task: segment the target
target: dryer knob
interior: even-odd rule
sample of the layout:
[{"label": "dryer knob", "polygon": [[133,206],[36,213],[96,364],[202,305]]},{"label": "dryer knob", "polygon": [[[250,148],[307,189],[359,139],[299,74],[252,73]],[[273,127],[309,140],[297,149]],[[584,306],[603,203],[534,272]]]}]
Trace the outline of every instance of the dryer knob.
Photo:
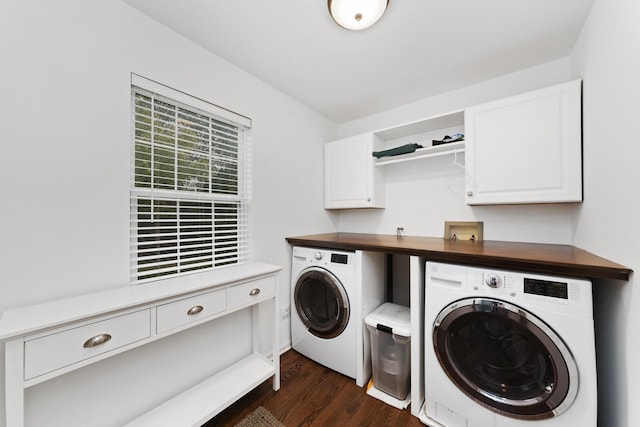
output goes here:
[{"label": "dryer knob", "polygon": [[314,254],[315,259],[319,261],[320,260],[324,257],[323,256],[322,252],[318,251]]},{"label": "dryer knob", "polygon": [[498,288],[500,285],[500,278],[498,275],[494,274],[488,274],[485,278],[485,283],[489,286],[493,288]]}]

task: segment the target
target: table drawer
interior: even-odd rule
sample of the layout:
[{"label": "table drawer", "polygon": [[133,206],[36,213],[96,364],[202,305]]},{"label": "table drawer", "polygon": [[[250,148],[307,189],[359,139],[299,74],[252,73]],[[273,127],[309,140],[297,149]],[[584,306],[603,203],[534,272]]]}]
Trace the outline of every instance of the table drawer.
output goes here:
[{"label": "table drawer", "polygon": [[82,326],[65,330],[41,337],[25,341],[24,348],[24,369],[25,381],[38,376],[73,364],[149,337],[151,332],[150,319],[150,309],[136,312],[102,320]]},{"label": "table drawer", "polygon": [[208,317],[226,310],[226,289],[222,289],[211,292],[165,304],[157,307],[157,333],[162,333],[204,318]]},{"label": "table drawer", "polygon": [[257,280],[230,287],[228,293],[228,305],[229,309],[232,309],[257,302],[273,297],[275,293],[276,283],[276,277],[267,277],[262,279]]}]

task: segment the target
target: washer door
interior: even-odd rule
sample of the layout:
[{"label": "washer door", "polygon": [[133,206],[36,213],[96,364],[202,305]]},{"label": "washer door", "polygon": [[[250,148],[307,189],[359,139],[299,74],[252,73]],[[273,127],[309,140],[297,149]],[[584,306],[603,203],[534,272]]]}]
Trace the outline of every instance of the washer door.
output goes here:
[{"label": "washer door", "polygon": [[443,369],[458,388],[481,405],[495,412],[509,417],[532,420],[548,418],[558,415],[567,409],[574,401],[578,387],[578,372],[574,358],[562,339],[540,319],[520,307],[498,300],[487,298],[470,298],[454,302],[440,312],[434,323],[433,332],[434,350]]},{"label": "washer door", "polygon": [[327,270],[317,267],[310,267],[302,272],[296,281],[294,293],[294,303],[299,317],[309,332],[318,337],[326,339],[334,338],[343,332],[349,322],[349,301],[345,289],[337,278]]}]

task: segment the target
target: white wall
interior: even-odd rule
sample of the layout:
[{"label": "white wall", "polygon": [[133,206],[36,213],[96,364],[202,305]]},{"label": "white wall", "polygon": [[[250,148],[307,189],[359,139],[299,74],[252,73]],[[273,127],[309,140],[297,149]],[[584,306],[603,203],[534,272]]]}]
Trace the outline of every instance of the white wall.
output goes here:
[{"label": "white wall", "polygon": [[[322,143],[337,136],[337,125],[148,18],[120,1],[4,1],[0,18],[0,92],[4,101],[0,107],[3,153],[0,174],[2,241],[0,248],[0,310],[129,284],[129,243],[130,72],[135,72],[253,118],[254,172],[255,258],[284,266],[280,277],[283,306],[289,303],[289,249],[284,236],[336,230],[331,217],[322,207]],[[217,368],[211,360],[223,362],[232,355],[225,343],[232,337],[239,341],[237,353],[249,351],[246,337],[233,331],[244,330],[248,313],[243,312],[229,322],[202,326],[191,332],[111,359],[27,390],[27,425],[87,425],[117,425]],[[4,389],[0,393],[0,426],[4,425]],[[283,344],[289,339],[288,320],[281,325]],[[96,405],[119,409],[102,411],[99,419],[93,417]],[[198,352],[184,353],[183,348],[199,348]],[[0,368],[0,381],[4,380],[4,369]]]},{"label": "white wall", "polygon": [[[443,237],[444,221],[482,221],[484,225],[484,239],[491,240],[522,241],[542,243],[571,244],[573,237],[572,216],[576,208],[576,204],[552,205],[503,206],[470,207],[465,205],[464,198],[465,181],[463,169],[454,164],[454,160],[464,164],[464,154],[459,160],[451,156],[416,161],[386,166],[386,208],[382,210],[350,210],[339,213],[339,230],[353,232],[374,232],[384,234],[394,234],[397,225],[403,225],[406,235]],[[404,106],[351,122],[340,125],[340,136],[344,137],[415,121],[425,118],[463,109],[480,103],[548,86],[569,80],[570,76],[569,59],[564,58]],[[438,139],[447,134],[464,130],[454,128],[423,136],[423,140]]]},{"label": "white wall", "polygon": [[[634,131],[640,112],[640,28],[637,23],[640,16],[640,3],[635,0],[596,0],[571,56],[572,73],[584,77],[583,91],[584,153],[584,202],[575,216],[575,245],[620,263],[640,272],[640,240],[635,224],[640,216],[640,205],[637,188],[640,145]],[[594,288],[598,372],[599,376],[599,426],[632,427],[640,425],[640,327],[640,284],[634,275],[631,281],[599,281]]]}]

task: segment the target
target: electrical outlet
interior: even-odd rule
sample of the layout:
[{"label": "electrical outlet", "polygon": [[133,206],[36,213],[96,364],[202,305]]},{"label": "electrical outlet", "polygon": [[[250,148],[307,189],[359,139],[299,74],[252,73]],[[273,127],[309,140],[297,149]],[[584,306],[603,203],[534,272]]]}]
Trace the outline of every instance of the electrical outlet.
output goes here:
[{"label": "electrical outlet", "polygon": [[280,314],[281,320],[285,320],[289,318],[290,316],[290,307],[288,306],[284,307],[281,307]]}]

